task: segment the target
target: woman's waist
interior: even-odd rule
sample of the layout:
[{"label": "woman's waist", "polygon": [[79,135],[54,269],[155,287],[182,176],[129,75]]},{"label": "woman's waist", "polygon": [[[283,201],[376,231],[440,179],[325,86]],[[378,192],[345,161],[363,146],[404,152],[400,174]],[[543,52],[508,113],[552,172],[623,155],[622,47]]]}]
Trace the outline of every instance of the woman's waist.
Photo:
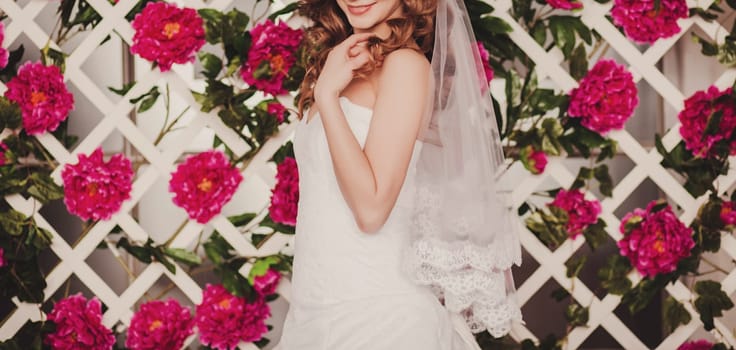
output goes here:
[{"label": "woman's waist", "polygon": [[412,294],[427,292],[426,287],[414,284],[394,266],[387,268],[377,268],[373,266],[369,267],[353,263],[335,262],[329,265],[304,264],[300,261],[295,261],[292,279],[292,297],[295,302],[306,305],[326,305],[379,296]]}]

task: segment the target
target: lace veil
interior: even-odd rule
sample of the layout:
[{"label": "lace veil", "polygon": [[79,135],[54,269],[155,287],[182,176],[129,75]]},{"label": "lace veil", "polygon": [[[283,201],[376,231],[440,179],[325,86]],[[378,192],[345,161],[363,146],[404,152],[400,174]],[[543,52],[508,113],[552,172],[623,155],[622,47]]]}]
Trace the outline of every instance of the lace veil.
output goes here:
[{"label": "lace veil", "polygon": [[496,190],[496,179],[503,167],[503,153],[488,88],[478,50],[467,12],[462,0],[438,0],[434,46],[431,64],[430,99],[421,134],[422,146],[416,164],[416,194],[411,239],[405,255],[405,266],[411,278],[418,283],[432,286],[449,311],[463,315],[472,332],[488,331],[497,338],[509,332],[512,320],[521,320],[521,314],[514,297],[515,291],[510,269],[513,264],[520,264],[521,256],[518,238],[518,218],[505,205]]}]

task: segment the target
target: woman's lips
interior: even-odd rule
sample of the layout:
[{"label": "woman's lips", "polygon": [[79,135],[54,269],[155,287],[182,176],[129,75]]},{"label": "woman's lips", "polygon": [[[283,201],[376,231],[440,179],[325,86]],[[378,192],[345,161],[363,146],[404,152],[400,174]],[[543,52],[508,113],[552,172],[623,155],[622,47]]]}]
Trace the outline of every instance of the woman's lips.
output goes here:
[{"label": "woman's lips", "polygon": [[360,15],[365,13],[370,10],[370,8],[376,3],[371,3],[371,4],[359,6],[350,6],[349,4],[348,8],[349,12],[354,15]]}]

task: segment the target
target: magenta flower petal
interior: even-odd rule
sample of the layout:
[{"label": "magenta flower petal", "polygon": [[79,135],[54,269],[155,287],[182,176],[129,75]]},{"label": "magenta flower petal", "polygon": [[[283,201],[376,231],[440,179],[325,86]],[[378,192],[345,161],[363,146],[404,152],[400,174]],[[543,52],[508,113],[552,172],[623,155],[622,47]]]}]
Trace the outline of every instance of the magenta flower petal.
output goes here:
[{"label": "magenta flower petal", "polygon": [[46,66],[39,62],[34,63],[28,62],[20,67],[17,75],[7,83],[7,89],[4,96],[19,106],[22,113],[23,127],[27,134],[36,135],[56,130],[62,121],[68,117],[69,113],[74,107],[74,96],[67,90],[63,76],[57,66]]},{"label": "magenta flower petal", "polygon": [[242,176],[236,168],[232,166],[223,152],[215,150],[210,150],[187,158],[184,162],[180,164],[172,175],[169,184],[169,191],[174,193],[173,203],[186,210],[190,218],[202,224],[206,223],[213,217],[221,212],[222,208],[232,197],[242,180]]},{"label": "magenta flower petal", "polygon": [[586,200],[583,193],[576,189],[569,191],[562,189],[556,195],[554,200],[546,205],[557,207],[565,211],[568,216],[568,221],[566,226],[569,236],[574,239],[586,229],[589,225],[594,224],[598,221],[598,217],[601,212],[601,208],[600,203],[596,200]]},{"label": "magenta flower petal", "polygon": [[48,334],[44,341],[55,350],[77,350],[81,349],[98,350],[111,350],[115,342],[115,338],[111,330],[102,324],[101,302],[95,297],[88,301],[80,293],[63,299],[55,304],[52,312],[48,314],[48,319],[54,322],[56,326],[54,333]]},{"label": "magenta flower petal", "polygon": [[678,350],[711,350],[714,345],[714,344],[706,340],[699,340],[686,342],[680,345],[677,349]]},{"label": "magenta flower petal", "polygon": [[[733,88],[728,88],[722,91],[712,85],[706,90],[698,91],[686,100],[684,109],[677,115],[681,123],[680,133],[685,143],[686,148],[691,151],[694,155],[706,158],[715,155],[716,151],[713,146],[717,143],[729,141],[731,134],[736,127],[736,107],[731,97]],[[717,112],[721,112],[721,117],[719,127],[708,135],[704,135],[709,121]],[[736,155],[736,141],[732,141],[728,146],[730,155]]]},{"label": "magenta flower petal", "polygon": [[[675,270],[679,261],[688,256],[695,244],[692,236],[694,232],[678,219],[669,205],[658,211],[652,212],[653,208],[657,205],[658,201],[651,201],[645,210],[636,209],[622,218],[620,229],[624,236],[618,243],[621,255],[628,257],[634,267],[645,277],[668,273]],[[627,230],[626,225],[632,220],[642,220],[639,224]]]},{"label": "magenta flower petal", "polygon": [[273,221],[284,225],[295,226],[296,224],[299,196],[299,180],[298,169],[296,161],[293,157],[286,157],[277,167],[276,184],[272,191],[271,203],[269,209],[269,215]]},{"label": "magenta flower petal", "polygon": [[546,167],[548,161],[547,160],[546,154],[542,151],[534,149],[532,146],[527,146],[521,150],[520,155],[520,159],[525,168],[533,174],[539,174],[543,173]]},{"label": "magenta flower petal", "polygon": [[130,160],[121,154],[113,155],[109,161],[104,162],[102,148],[97,148],[91,155],[78,154],[78,164],[66,164],[62,172],[62,177],[64,184],[64,202],[69,212],[85,220],[106,220],[119,211],[124,201],[130,198],[130,194],[132,187],[132,180],[134,175]]},{"label": "magenta flower petal", "polygon": [[175,4],[164,2],[149,2],[143,10],[137,14],[131,24],[135,30],[133,41],[130,51],[149,61],[157,63],[162,71],[168,71],[174,63],[180,64],[193,61],[195,53],[205,44],[205,33],[203,20],[195,10],[190,8],[180,8]]},{"label": "magenta flower petal", "polygon": [[547,0],[547,3],[552,7],[560,9],[569,10],[579,9],[583,7],[583,4],[578,1],[574,0]]},{"label": "magenta flower petal", "polygon": [[201,343],[218,350],[235,349],[240,341],[250,342],[259,341],[268,330],[265,322],[270,316],[270,309],[268,305],[261,297],[250,304],[244,297],[237,297],[228,292],[222,285],[207,285],[203,293],[203,300],[196,308],[195,322],[199,332]]},{"label": "magenta flower petal", "polygon": [[4,69],[7,66],[9,57],[9,53],[7,49],[2,46],[4,41],[5,33],[4,34],[5,29],[4,24],[0,22],[0,69]]},{"label": "magenta flower petal", "polygon": [[267,113],[275,117],[277,120],[279,124],[283,123],[285,119],[286,111],[286,107],[284,107],[281,103],[277,102],[270,102],[268,103],[267,104]]},{"label": "magenta flower petal", "polygon": [[688,17],[688,7],[685,0],[615,0],[611,13],[612,18],[615,25],[622,27],[626,36],[640,43],[652,43],[661,38],[667,38],[676,35],[681,29],[676,20]]},{"label": "magenta flower petal", "polygon": [[266,296],[269,295],[274,294],[281,278],[281,274],[276,270],[269,268],[265,274],[254,278],[253,288],[262,296]]},{"label": "magenta flower petal", "polygon": [[170,299],[166,301],[154,300],[141,305],[138,312],[136,312],[132,318],[127,334],[127,339],[125,345],[132,350],[181,349],[187,337],[193,334],[194,321],[189,309],[181,306],[175,299]]},{"label": "magenta flower petal", "polygon": [[283,94],[287,92],[283,85],[289,71],[296,62],[295,52],[299,46],[303,36],[303,31],[298,29],[292,29],[284,22],[275,23],[270,20],[266,20],[255,25],[251,30],[252,45],[249,51],[247,60],[241,69],[240,73],[243,80],[248,84],[268,94],[275,95]]},{"label": "magenta flower petal", "polygon": [[611,130],[623,128],[624,124],[631,116],[638,103],[638,92],[633,80],[633,76],[621,65],[612,60],[600,60],[595,65],[580,82],[578,87],[573,89],[570,93],[570,102],[567,113],[572,117],[581,118],[581,124],[585,127],[600,134],[605,134]]}]

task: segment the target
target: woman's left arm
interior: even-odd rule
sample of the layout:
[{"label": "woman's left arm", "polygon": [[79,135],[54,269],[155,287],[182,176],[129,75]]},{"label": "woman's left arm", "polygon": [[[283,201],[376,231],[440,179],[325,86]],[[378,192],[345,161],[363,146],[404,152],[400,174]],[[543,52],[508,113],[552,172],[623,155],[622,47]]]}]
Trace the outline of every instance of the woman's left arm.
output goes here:
[{"label": "woman's left arm", "polygon": [[429,63],[420,53],[409,49],[401,49],[391,53],[385,58],[379,77],[377,94],[370,127],[364,149],[362,149],[352,133],[339,104],[338,96],[315,96],[327,137],[334,170],[343,197],[353,213],[357,225],[364,232],[375,232],[383,226],[395,204],[404,182],[413,152],[427,98],[427,87],[429,76]]}]

